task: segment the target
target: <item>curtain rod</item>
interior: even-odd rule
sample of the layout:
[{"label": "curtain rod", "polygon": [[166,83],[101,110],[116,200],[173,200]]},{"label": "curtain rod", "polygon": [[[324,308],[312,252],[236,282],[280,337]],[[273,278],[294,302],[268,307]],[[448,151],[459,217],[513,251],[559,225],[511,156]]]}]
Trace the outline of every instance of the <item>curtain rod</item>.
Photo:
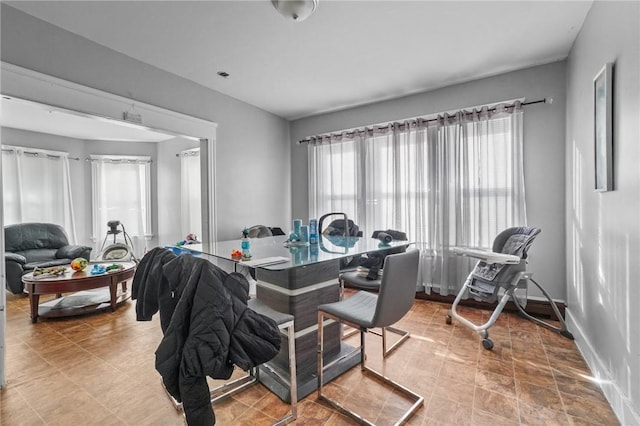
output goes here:
[{"label": "curtain rod", "polygon": [[[303,139],[298,141],[298,144],[306,143],[310,142],[312,137],[322,137],[335,135],[339,135],[343,133],[354,133],[363,132],[367,130],[367,126],[361,129],[356,128],[348,130],[327,133],[314,136],[307,137]],[[546,103],[550,104],[553,103],[553,98],[548,97],[538,100],[520,103],[524,106],[541,103]],[[423,122],[431,122],[438,121],[440,118],[432,118],[428,119],[423,119]],[[377,127],[382,129],[387,128],[398,122],[393,122],[395,123],[390,123]],[[492,106],[494,107],[488,108],[488,111],[492,112],[496,110],[496,106]],[[473,113],[467,112],[463,109],[458,111],[469,115]],[[507,108],[512,107],[516,104],[512,103],[506,105]],[[479,107],[473,107],[474,110],[485,107],[483,105]],[[410,121],[418,119],[420,117],[407,120],[405,121]],[[438,113],[437,116],[439,116],[444,113]],[[501,105],[499,103],[494,105]]]},{"label": "curtain rod", "polygon": [[85,161],[87,162],[96,163],[101,162],[119,164],[117,163],[126,164],[151,164],[154,162],[151,160],[133,159],[121,158],[123,159],[115,158],[86,158]]},{"label": "curtain rod", "polygon": [[[62,156],[60,155],[55,155],[46,153],[42,153],[31,151],[27,151],[23,150],[22,152],[28,155],[32,155],[37,157],[41,155],[42,155],[47,158],[62,158]],[[5,152],[15,153],[17,151],[14,149],[6,148],[2,148],[2,151]],[[78,161],[81,159],[77,157],[66,157],[70,160],[74,160]]]},{"label": "curtain rod", "polygon": [[189,151],[178,153],[175,154],[176,157],[184,157],[195,156],[199,156],[200,154],[199,150],[197,151]]}]

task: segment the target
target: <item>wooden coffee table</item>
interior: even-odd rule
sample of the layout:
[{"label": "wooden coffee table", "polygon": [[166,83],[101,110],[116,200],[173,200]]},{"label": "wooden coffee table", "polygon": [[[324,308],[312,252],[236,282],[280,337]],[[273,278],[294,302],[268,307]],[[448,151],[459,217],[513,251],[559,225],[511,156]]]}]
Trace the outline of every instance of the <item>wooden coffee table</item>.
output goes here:
[{"label": "wooden coffee table", "polygon": [[[29,295],[31,317],[32,323],[36,323],[39,316],[48,317],[61,317],[82,314],[111,307],[114,312],[118,304],[127,300],[130,296],[127,290],[127,281],[133,277],[135,272],[135,264],[131,262],[116,262],[123,265],[123,269],[98,275],[91,275],[90,270],[94,264],[90,264],[84,271],[73,271],[69,266],[64,274],[45,278],[33,277],[33,273],[26,274],[21,278]],[[99,300],[101,295],[97,293],[92,293],[99,298],[86,298],[80,297],[78,301],[72,300],[73,294],[62,298],[62,293],[82,292],[86,290],[98,289],[103,287],[109,287],[109,295],[104,294],[103,300]],[[39,297],[44,294],[55,294],[59,297],[54,301],[39,305]],[[117,286],[122,283],[122,292],[119,296]],[[105,267],[113,263],[104,263]]]}]

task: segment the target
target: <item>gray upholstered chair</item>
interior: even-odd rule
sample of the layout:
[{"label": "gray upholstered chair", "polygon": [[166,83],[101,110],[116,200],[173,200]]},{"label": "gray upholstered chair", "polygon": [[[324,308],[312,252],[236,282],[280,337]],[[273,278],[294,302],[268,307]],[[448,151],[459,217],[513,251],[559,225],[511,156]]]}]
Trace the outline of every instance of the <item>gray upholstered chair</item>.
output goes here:
[{"label": "gray upholstered chair", "polygon": [[[341,286],[341,294],[343,294],[345,287],[374,291],[378,291],[381,284],[381,278],[378,272],[382,270],[386,256],[406,251],[406,246],[398,246],[370,256],[369,258],[362,256],[357,260],[358,268],[353,267],[344,268],[339,275],[339,279]],[[383,241],[388,243],[393,240],[400,241],[407,241],[407,237],[404,232],[392,230],[374,231],[370,238],[383,240],[383,235],[389,239]],[[365,272],[361,271],[361,267],[364,267]],[[368,276],[366,272],[369,272]]]},{"label": "gray upholstered chair", "polygon": [[324,354],[323,327],[327,318],[358,329],[360,333],[360,346],[353,351],[360,351],[360,365],[363,373],[371,374],[380,381],[389,385],[402,394],[414,401],[413,405],[407,410],[396,424],[402,423],[415,413],[423,403],[424,399],[419,395],[367,366],[365,352],[365,333],[373,328],[382,328],[383,350],[385,357],[399,346],[398,345],[408,338],[408,334],[387,349],[386,335],[385,331],[402,318],[411,308],[414,301],[418,271],[419,251],[414,250],[387,256],[385,262],[385,269],[381,282],[379,295],[361,291],[344,300],[318,306],[318,398],[360,423],[374,425],[369,421],[365,420],[358,414],[348,409],[338,402],[323,394],[324,373],[344,357],[324,365]]},{"label": "gray upholstered chair", "polygon": [[264,225],[255,225],[251,227],[250,227],[248,231],[249,231],[248,236],[250,238],[260,238],[269,237],[273,235],[273,234],[270,228]]},{"label": "gray upholstered chair", "polygon": [[[297,392],[296,359],[294,320],[293,315],[276,311],[257,299],[253,298],[248,301],[249,308],[274,320],[280,329],[286,334],[288,343],[289,367],[289,380],[279,374],[275,369],[269,369],[271,373],[277,375],[281,380],[289,383],[290,391],[290,411],[283,417],[272,424],[272,426],[277,426],[286,424],[297,419]],[[225,391],[219,396],[211,400],[214,403],[219,400],[227,397],[253,384],[258,383],[259,377],[259,367],[256,367],[253,372],[249,373],[246,377],[246,384],[241,384],[238,386],[231,385],[230,391]]]},{"label": "gray upholstered chair", "polygon": [[[253,298],[248,301],[248,307],[258,313],[274,320],[283,333],[286,329],[286,334],[288,342],[289,366],[289,379],[282,376],[279,372],[274,369],[269,369],[270,373],[275,374],[278,378],[284,382],[288,382],[290,390],[290,410],[286,415],[273,423],[272,426],[282,426],[297,419],[297,388],[294,319],[293,315],[276,311],[257,299]],[[210,390],[211,398],[211,403],[214,404],[242,391],[247,388],[259,383],[259,365],[241,377],[222,384]],[[177,410],[182,410],[182,404],[178,402],[167,392],[167,394]]]}]

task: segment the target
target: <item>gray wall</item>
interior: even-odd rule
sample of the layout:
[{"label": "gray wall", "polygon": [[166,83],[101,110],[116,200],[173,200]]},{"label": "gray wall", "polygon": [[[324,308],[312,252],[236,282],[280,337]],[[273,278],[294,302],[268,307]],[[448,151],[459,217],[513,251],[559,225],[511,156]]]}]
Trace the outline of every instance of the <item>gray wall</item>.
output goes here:
[{"label": "gray wall", "polygon": [[2,61],[86,86],[218,123],[216,150],[216,191],[218,239],[240,238],[242,227],[258,223],[286,227],[291,221],[290,179],[289,162],[290,154],[288,121],[258,108],[153,67],[30,16],[3,3],[1,7],[1,44],[0,53]]},{"label": "gray wall", "polygon": [[[565,76],[565,62],[557,62],[397,99],[295,121],[291,123],[292,151],[292,181],[293,217],[308,219],[307,160],[307,144],[297,145],[297,141],[310,135],[436,113],[522,97],[529,101],[552,97],[553,104],[538,104],[525,107],[524,120],[525,179],[528,220],[530,225],[540,227],[543,231],[530,253],[530,269],[541,284],[556,299],[565,300],[565,257],[564,220],[565,198],[564,190]],[[529,295],[540,296],[538,292],[530,288]]]},{"label": "gray wall", "polygon": [[[577,343],[593,373],[597,377],[623,425],[640,424],[640,336],[638,332],[640,321],[640,287],[637,280],[640,275],[640,46],[640,2],[595,2],[592,7],[575,42],[567,62],[566,190],[567,206],[566,218],[568,319],[577,339]],[[593,79],[607,62],[615,62],[613,100],[614,191],[601,193],[594,191]]]}]

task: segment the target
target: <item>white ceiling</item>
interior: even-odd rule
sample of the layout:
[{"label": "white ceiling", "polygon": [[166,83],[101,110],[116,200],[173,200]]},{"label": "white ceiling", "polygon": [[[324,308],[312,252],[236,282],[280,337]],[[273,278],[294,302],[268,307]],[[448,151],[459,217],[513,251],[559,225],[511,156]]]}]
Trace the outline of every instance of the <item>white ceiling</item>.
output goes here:
[{"label": "white ceiling", "polygon": [[[593,1],[355,1],[321,0],[315,14],[303,22],[290,22],[277,13],[269,0],[237,1],[26,1],[8,2],[11,6],[129,56],[256,106],[290,120],[424,91],[562,59],[566,57]],[[231,75],[225,79],[216,74],[224,70]]]}]

